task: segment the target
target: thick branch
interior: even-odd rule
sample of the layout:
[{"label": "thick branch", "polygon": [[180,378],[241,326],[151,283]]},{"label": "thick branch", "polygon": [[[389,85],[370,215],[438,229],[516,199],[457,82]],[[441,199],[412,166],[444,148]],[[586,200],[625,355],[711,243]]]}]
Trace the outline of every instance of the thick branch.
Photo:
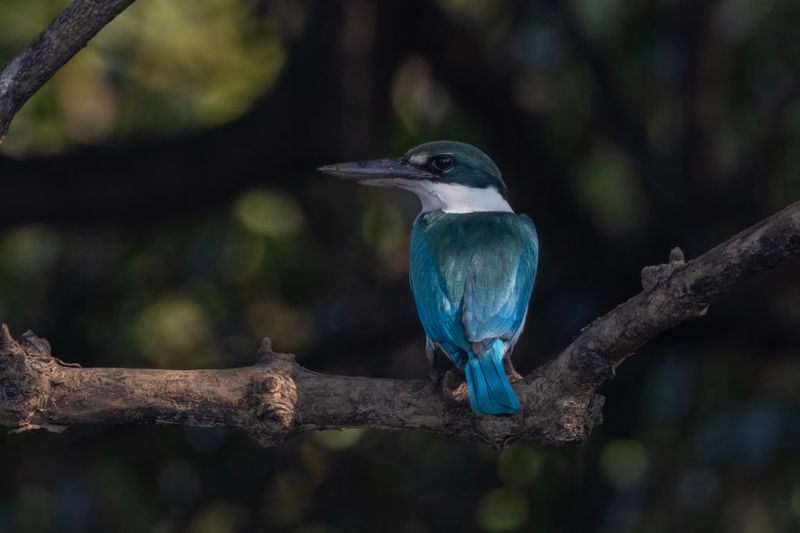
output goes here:
[{"label": "thick branch", "polygon": [[31,43],[7,64],[0,73],[0,141],[1,143],[14,116],[26,101],[93,37],[114,18],[131,4],[134,0],[74,0],[64,11],[33,39]]},{"label": "thick branch", "polygon": [[150,423],[232,428],[246,431],[263,445],[275,444],[296,433],[322,428],[363,427],[386,429],[421,429],[500,446],[510,439],[528,438],[551,444],[583,441],[599,418],[600,402],[561,402],[563,395],[541,378],[531,377],[520,385],[525,415],[510,418],[478,417],[470,414],[464,381],[450,372],[440,393],[426,380],[401,380],[322,375],[298,366],[292,355],[273,353],[265,341],[256,366],[219,370],[173,370],[86,368],[66,364],[51,355],[48,342],[27,331],[17,343],[3,324],[0,352],[0,424],[22,431],[42,428],[58,432],[75,423],[112,424]]},{"label": "thick branch", "polygon": [[499,446],[516,439],[531,439],[550,446],[583,441],[601,420],[600,410],[603,400],[595,391],[630,353],[665,329],[706,313],[710,303],[742,280],[800,254],[800,203],[796,203],[687,263],[679,249],[674,249],[669,264],[643,269],[643,291],[588,326],[556,359],[513,385],[523,405],[519,413],[510,417],[476,416],[470,411],[464,382],[455,372],[449,372],[440,391],[424,380],[399,380],[320,375],[299,366],[291,355],[273,353],[265,341],[257,364],[251,367],[222,370],[163,370],[83,368],[65,364],[52,356],[47,342],[28,332],[17,343],[3,325],[0,340],[0,424],[23,430],[38,428],[57,430],[77,423],[154,423],[242,429],[267,446],[301,432],[324,428],[361,427],[388,429],[420,429]]},{"label": "thick branch", "polygon": [[587,388],[596,389],[628,355],[661,332],[691,318],[705,316],[710,304],[743,280],[800,254],[800,201],[774,215],[754,225],[688,263],[684,262],[683,253],[678,247],[671,252],[669,264],[643,268],[642,273],[643,291],[587,327],[557,359],[549,370],[555,379],[572,380],[575,391]]}]

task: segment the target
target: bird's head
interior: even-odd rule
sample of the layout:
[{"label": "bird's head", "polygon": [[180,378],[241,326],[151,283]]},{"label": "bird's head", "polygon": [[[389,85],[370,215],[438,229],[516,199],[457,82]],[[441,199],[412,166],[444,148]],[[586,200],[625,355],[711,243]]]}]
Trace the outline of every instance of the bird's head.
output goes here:
[{"label": "bird's head", "polygon": [[415,193],[421,198],[423,212],[437,210],[453,213],[464,213],[480,211],[511,211],[507,199],[507,190],[499,169],[489,157],[476,147],[465,143],[452,141],[436,141],[419,145],[399,157],[329,165],[317,169],[340,178],[366,185],[404,188]]}]

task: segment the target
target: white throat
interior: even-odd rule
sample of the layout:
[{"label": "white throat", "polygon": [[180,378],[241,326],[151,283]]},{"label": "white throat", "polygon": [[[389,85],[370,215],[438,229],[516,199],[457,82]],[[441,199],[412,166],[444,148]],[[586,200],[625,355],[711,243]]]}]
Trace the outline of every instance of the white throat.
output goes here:
[{"label": "white throat", "polygon": [[436,182],[425,180],[409,180],[394,179],[377,184],[378,179],[371,182],[376,185],[392,185],[413,192],[420,198],[422,205],[422,213],[439,210],[449,213],[500,212],[514,212],[509,204],[494,187],[480,188],[469,187],[464,185]]}]

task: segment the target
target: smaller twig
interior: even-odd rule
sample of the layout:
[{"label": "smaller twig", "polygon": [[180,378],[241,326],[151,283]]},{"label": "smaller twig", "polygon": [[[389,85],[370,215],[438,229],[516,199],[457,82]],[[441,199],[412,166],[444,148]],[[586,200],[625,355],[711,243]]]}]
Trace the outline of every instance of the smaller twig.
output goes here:
[{"label": "smaller twig", "polygon": [[679,247],[675,247],[671,251],[668,264],[647,266],[642,269],[641,276],[641,281],[643,289],[647,291],[652,289],[659,283],[663,282],[676,271],[684,268],[687,264],[685,260],[683,251]]},{"label": "smaller twig", "polygon": [[95,35],[135,0],[74,0],[66,9],[32,40],[30,44],[9,62],[0,72],[0,144],[3,141],[13,118],[25,102]]}]

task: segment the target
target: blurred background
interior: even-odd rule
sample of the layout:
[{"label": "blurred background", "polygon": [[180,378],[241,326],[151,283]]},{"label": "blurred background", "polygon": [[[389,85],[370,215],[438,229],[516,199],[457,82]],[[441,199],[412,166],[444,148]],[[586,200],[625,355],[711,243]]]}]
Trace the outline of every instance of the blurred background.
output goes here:
[{"label": "blurred background", "polygon": [[[407,193],[356,187],[313,172],[319,164],[396,155],[421,142],[449,137],[481,146],[503,170],[515,209],[530,214],[540,230],[542,256],[527,329],[514,356],[523,373],[559,353],[584,325],[638,292],[641,267],[666,262],[670,248],[679,244],[690,258],[800,198],[800,7],[796,0],[409,0],[401,1],[139,0],[105,29],[29,101],[16,118],[0,153],[0,317],[18,335],[29,328],[50,340],[58,357],[87,366],[182,368],[250,365],[263,335],[316,372],[417,379],[425,374],[424,339],[407,283],[407,242],[418,201]],[[0,531],[230,532],[275,531],[301,533],[477,531],[504,532],[800,532],[800,266],[796,261],[753,279],[712,307],[708,316],[661,335],[623,365],[605,388],[605,421],[583,446],[548,450],[523,441],[499,452],[424,433],[350,430],[306,434],[275,449],[261,449],[241,433],[171,427],[73,427],[63,434],[0,435]],[[0,4],[0,63],[6,62],[67,4],[64,0],[3,0]]]}]

